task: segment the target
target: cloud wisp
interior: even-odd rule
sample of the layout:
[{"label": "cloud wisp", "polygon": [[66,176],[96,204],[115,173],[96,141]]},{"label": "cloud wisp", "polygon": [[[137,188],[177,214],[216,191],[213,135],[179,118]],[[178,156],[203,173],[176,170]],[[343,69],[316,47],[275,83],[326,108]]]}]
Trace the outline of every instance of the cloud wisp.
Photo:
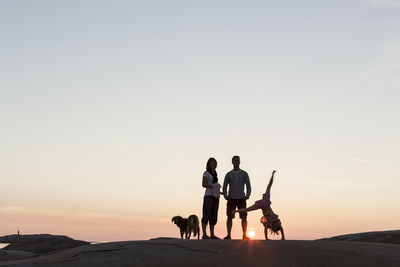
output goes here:
[{"label": "cloud wisp", "polygon": [[369,68],[368,74],[379,75],[379,76],[384,75],[393,75],[397,79],[398,75],[400,72],[400,43],[393,43],[391,44],[387,44],[383,45],[379,48],[379,52],[377,57]]},{"label": "cloud wisp", "polygon": [[337,181],[318,180],[306,180],[304,181],[306,184],[319,185],[325,186],[344,187],[366,187],[367,185],[365,184],[353,182]]},{"label": "cloud wisp", "polygon": [[368,4],[372,5],[379,6],[391,7],[400,8],[400,0],[369,0],[368,3]]},{"label": "cloud wisp", "polygon": [[22,208],[24,207],[17,206],[13,206],[10,205],[6,206],[0,206],[0,211],[16,212],[18,212],[24,209]]},{"label": "cloud wisp", "polygon": [[400,0],[369,0],[368,3],[370,5],[379,6],[392,7],[396,7],[400,8]]},{"label": "cloud wisp", "polygon": [[367,159],[355,157],[354,157],[352,158],[351,159],[351,160],[357,162],[362,163],[366,163],[370,161]]}]

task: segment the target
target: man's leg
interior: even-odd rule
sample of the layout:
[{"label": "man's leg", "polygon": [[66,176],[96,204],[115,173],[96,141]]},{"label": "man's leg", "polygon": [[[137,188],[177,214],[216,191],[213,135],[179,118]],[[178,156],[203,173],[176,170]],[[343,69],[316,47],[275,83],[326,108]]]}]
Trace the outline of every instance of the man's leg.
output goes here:
[{"label": "man's leg", "polygon": [[223,239],[231,239],[232,221],[234,217],[233,211],[237,208],[236,207],[234,200],[229,199],[227,203],[227,208],[226,212],[227,218],[226,224],[227,230],[227,236]]},{"label": "man's leg", "polygon": [[231,236],[232,224],[232,218],[228,217],[227,220],[226,224],[227,228],[227,236],[231,237],[229,236]]},{"label": "man's leg", "polygon": [[247,230],[247,218],[242,218],[241,221],[242,228],[243,234],[243,236],[246,236]]},{"label": "man's leg", "polygon": [[[241,223],[243,235],[243,239],[249,239],[249,237],[247,237],[247,211],[250,211],[254,209],[258,209],[254,205],[246,209],[246,199],[243,199],[239,201],[238,204],[239,211],[241,210],[243,211],[239,212],[239,216],[241,220]],[[244,208],[244,212],[243,210]]]}]

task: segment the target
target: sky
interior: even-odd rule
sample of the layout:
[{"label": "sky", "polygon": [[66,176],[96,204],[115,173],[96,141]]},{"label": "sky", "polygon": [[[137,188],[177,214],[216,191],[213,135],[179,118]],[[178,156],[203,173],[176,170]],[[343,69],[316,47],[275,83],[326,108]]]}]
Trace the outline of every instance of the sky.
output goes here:
[{"label": "sky", "polygon": [[[277,172],[271,195],[272,208],[280,217],[288,239],[314,239],[356,232],[398,229],[400,224],[400,172],[398,167],[400,155],[400,33],[400,0],[292,1],[3,1],[0,8],[0,235],[38,233],[63,234],[79,239],[94,241],[137,240],[166,236],[179,237],[179,230],[170,220],[175,215],[188,216],[195,213],[201,220],[204,189],[200,186],[208,157],[215,157],[218,162],[217,170],[221,185],[226,173],[232,169],[231,160],[233,155],[241,156],[242,168],[249,173],[252,189],[248,205],[261,198],[273,168]],[[248,227],[255,231],[257,240],[263,238],[260,210],[248,215]],[[226,201],[221,197],[216,235],[226,236]],[[234,219],[233,238],[241,238],[240,219]]]}]

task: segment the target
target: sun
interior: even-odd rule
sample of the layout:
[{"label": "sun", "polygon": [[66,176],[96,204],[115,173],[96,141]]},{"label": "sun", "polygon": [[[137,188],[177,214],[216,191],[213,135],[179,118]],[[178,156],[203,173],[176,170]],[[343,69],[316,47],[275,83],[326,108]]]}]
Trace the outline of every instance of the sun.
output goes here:
[{"label": "sun", "polygon": [[253,239],[255,236],[255,231],[251,230],[247,231],[247,236],[251,239]]}]

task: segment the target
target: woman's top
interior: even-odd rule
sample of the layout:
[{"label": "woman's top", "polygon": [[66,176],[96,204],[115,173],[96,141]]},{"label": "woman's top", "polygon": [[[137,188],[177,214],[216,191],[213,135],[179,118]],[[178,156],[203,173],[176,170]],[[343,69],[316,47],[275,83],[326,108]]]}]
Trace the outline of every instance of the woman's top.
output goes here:
[{"label": "woman's top", "polygon": [[267,207],[270,207],[271,203],[270,198],[270,193],[264,193],[262,199],[255,202],[255,206],[259,209],[263,209],[262,210],[269,208]]},{"label": "woman's top", "polygon": [[207,188],[206,187],[204,196],[214,196],[214,197],[219,199],[220,195],[219,190],[220,192],[220,187],[221,187],[219,183],[213,183],[214,178],[212,174],[207,171],[206,170],[203,174],[203,177],[207,177],[207,184],[212,185],[212,188]]},{"label": "woman's top", "polygon": [[263,194],[263,198],[262,199],[255,202],[255,206],[260,209],[262,209],[263,214],[267,221],[271,222],[277,219],[278,217],[278,215],[274,213],[271,207],[270,194],[269,192]]},{"label": "woman's top", "polygon": [[269,205],[268,207],[262,210],[264,217],[268,220],[266,221],[272,222],[277,219],[278,219],[279,216],[273,212],[273,211]]}]

